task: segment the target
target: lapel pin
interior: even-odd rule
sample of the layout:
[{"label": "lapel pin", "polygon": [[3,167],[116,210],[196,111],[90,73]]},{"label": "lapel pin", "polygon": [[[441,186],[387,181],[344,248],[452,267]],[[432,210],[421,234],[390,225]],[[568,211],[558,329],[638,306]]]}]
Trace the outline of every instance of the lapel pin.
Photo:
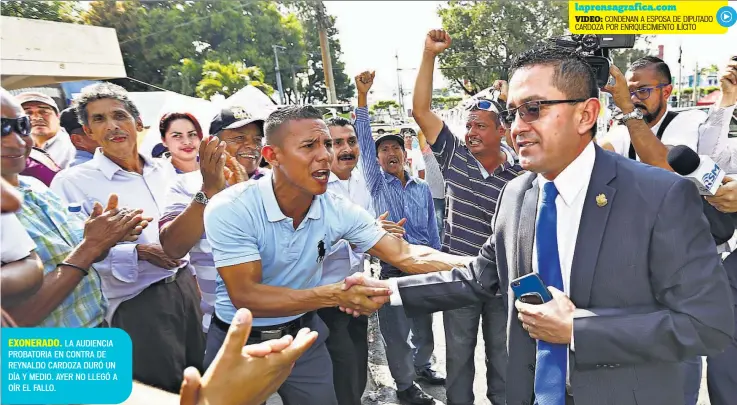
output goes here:
[{"label": "lapel pin", "polygon": [[606,196],[603,194],[599,194],[596,198],[596,202],[599,207],[603,207],[607,205],[608,202]]}]

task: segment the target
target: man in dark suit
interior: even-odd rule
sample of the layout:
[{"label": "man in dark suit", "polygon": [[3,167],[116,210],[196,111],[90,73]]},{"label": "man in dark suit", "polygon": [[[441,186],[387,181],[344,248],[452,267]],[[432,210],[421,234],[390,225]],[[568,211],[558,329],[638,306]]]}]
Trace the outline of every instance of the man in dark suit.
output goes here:
[{"label": "man in dark suit", "polygon": [[[674,174],[602,150],[593,141],[600,106],[594,73],[580,56],[560,48],[535,49],[519,56],[512,65],[507,111],[499,115],[510,129],[523,168],[530,172],[510,181],[502,193],[492,225],[494,232],[471,267],[392,280],[392,305],[403,305],[408,316],[457,308],[491,299],[497,291],[507,296],[509,315],[508,336],[507,405],[608,405],[683,405],[683,391],[675,388],[682,380],[680,362],[693,356],[717,353],[729,343],[734,329],[732,296],[694,185]],[[554,300],[541,305],[523,304],[508,292],[510,280],[536,271],[549,287]],[[380,284],[386,283],[354,276],[348,283]]]}]

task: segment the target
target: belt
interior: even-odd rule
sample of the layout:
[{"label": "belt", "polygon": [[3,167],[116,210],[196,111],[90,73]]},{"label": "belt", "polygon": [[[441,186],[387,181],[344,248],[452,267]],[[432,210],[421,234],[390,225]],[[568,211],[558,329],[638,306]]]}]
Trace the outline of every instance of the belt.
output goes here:
[{"label": "belt", "polygon": [[180,269],[175,273],[163,279],[152,284],[150,285],[152,286],[168,284],[175,282],[182,274],[187,268],[189,266],[185,266]]},{"label": "belt", "polygon": [[[258,343],[269,340],[278,339],[287,335],[295,336],[299,330],[306,326],[308,322],[313,318],[315,312],[308,312],[299,318],[282,324],[258,327],[253,326],[247,344]],[[214,314],[212,318],[212,323],[220,329],[227,332],[231,325],[222,320],[216,315]]]}]

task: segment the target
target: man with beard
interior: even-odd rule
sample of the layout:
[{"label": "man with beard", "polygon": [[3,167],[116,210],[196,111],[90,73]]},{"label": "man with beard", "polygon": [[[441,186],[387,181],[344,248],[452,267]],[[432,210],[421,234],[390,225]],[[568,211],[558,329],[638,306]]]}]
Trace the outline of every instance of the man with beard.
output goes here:
[{"label": "man with beard", "polygon": [[[121,328],[129,334],[133,343],[133,375],[136,380],[172,392],[178,392],[182,379],[180,371],[188,366],[202,367],[205,340],[201,327],[200,299],[193,273],[193,269],[186,257],[180,260],[169,257],[160,246],[158,228],[154,226],[146,229],[135,243],[120,243],[113,247],[107,256],[96,268],[101,276],[103,290],[110,303],[106,318],[113,327]],[[173,174],[170,167],[138,152],[137,134],[143,127],[139,111],[122,87],[104,82],[84,88],[76,103],[77,114],[86,133],[100,144],[92,160],[61,172],[54,180],[52,188],[69,202],[82,204],[82,212],[89,213],[94,202],[106,199],[109,194],[118,192],[121,204],[142,209],[157,224],[165,207],[165,193]]]},{"label": "man with beard", "polygon": [[[404,140],[400,135],[388,134],[380,136],[374,141],[371,131],[367,105],[367,96],[374,79],[374,72],[364,72],[355,78],[358,94],[358,105],[355,124],[361,151],[363,169],[376,211],[389,214],[387,219],[394,222],[405,222],[405,237],[410,243],[440,249],[440,242],[433,200],[429,187],[424,180],[414,177],[404,168],[407,157]],[[401,309],[385,305],[379,312],[379,322],[389,367],[396,384],[399,399],[411,404],[432,404],[434,400],[415,383],[416,378],[423,378],[433,385],[443,385],[446,379],[431,367],[431,358],[434,347],[431,313],[412,318],[406,317]],[[381,279],[404,277],[404,272],[387,262],[381,262]],[[411,331],[412,346],[408,343]]]},{"label": "man with beard", "polygon": [[70,135],[61,129],[59,109],[55,101],[49,96],[45,94],[37,92],[26,92],[18,95],[16,99],[22,106],[26,114],[31,118],[32,130],[31,135],[35,146],[46,152],[61,169],[66,169],[74,158],[76,150],[70,138]]},{"label": "man with beard", "polygon": [[599,143],[603,148],[648,164],[671,170],[666,158],[670,146],[684,145],[696,151],[700,138],[718,138],[722,132],[727,132],[728,126],[722,125],[723,119],[716,119],[721,116],[728,117],[723,107],[712,109],[708,115],[704,112],[696,109],[676,113],[669,110],[668,101],[673,91],[670,69],[664,61],[656,57],[646,56],[632,63],[625,76],[616,66],[612,65],[610,73],[615,80],[614,85],[609,85],[603,90],[612,94],[615,105],[625,114],[621,119],[622,125],[615,126]]},{"label": "man with beard", "polygon": [[[413,114],[437,158],[446,186],[447,216],[444,229],[443,252],[475,257],[486,240],[492,235],[491,220],[495,213],[500,191],[508,182],[521,174],[523,170],[515,161],[513,152],[501,142],[506,133],[499,120],[499,114],[503,109],[497,101],[486,95],[473,100],[466,125],[465,143],[453,135],[446,124],[431,110],[432,84],[435,57],[451,45],[451,37],[444,30],[431,30],[426,37],[422,62],[414,89]],[[493,299],[477,304],[443,313],[446,338],[447,372],[446,391],[449,405],[472,405],[474,401],[473,384],[475,372],[474,357],[479,325],[481,319],[486,355],[487,397],[493,405],[505,404],[506,315],[501,294]],[[496,86],[502,90],[506,88],[506,83],[498,82]],[[506,91],[501,97],[506,98]]]}]

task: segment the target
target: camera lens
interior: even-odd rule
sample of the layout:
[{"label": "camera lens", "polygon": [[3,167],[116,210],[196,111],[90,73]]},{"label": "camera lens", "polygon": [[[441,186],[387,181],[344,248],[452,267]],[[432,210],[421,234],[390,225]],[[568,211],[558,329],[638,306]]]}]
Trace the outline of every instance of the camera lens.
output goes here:
[{"label": "camera lens", "polygon": [[520,283],[519,281],[513,281],[512,286],[517,287],[521,284]]}]

